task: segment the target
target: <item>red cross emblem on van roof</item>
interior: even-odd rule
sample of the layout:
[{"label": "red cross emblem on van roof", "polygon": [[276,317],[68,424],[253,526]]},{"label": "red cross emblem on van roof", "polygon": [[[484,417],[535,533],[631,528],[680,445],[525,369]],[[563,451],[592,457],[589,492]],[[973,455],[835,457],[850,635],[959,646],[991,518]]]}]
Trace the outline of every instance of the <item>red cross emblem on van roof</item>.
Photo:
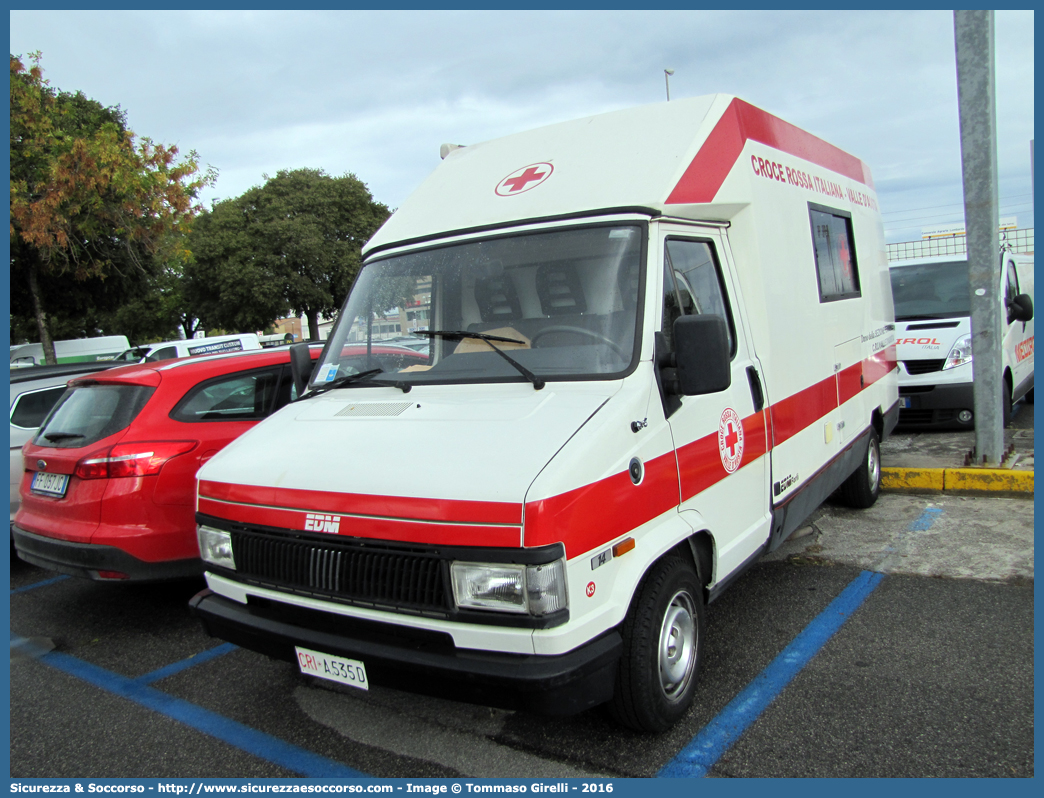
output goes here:
[{"label": "red cross emblem on van roof", "polygon": [[535,187],[547,179],[553,171],[553,167],[550,163],[542,162],[523,167],[510,174],[497,185],[495,193],[500,196],[508,196],[524,192]]}]

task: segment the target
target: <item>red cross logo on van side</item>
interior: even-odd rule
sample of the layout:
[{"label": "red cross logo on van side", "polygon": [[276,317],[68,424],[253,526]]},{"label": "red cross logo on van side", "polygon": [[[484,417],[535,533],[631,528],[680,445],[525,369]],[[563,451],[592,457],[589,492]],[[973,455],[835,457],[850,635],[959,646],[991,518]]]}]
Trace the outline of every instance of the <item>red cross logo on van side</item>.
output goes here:
[{"label": "red cross logo on van side", "polygon": [[734,457],[737,444],[740,440],[739,435],[735,430],[731,421],[727,425],[727,433],[725,439],[725,445],[729,452],[729,457]]},{"label": "red cross logo on van side", "polygon": [[523,167],[510,174],[497,185],[495,192],[498,196],[509,196],[525,192],[535,187],[548,179],[553,171],[553,166],[549,163],[543,162]]},{"label": "red cross logo on van side", "polygon": [[726,408],[721,415],[719,423],[718,438],[719,451],[723,467],[730,474],[736,471],[742,462],[744,438],[742,422],[737,412],[731,408]]}]

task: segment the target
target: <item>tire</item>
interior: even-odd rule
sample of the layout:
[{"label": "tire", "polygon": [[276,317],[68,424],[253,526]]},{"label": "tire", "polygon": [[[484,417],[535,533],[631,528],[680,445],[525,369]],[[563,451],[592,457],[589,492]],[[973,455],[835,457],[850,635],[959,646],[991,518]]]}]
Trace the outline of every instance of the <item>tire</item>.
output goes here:
[{"label": "tire", "polygon": [[1004,382],[1002,402],[1002,411],[1003,429],[1008,428],[1011,422],[1013,413],[1012,389],[1010,384],[1006,378]]},{"label": "tire", "polygon": [[871,507],[876,501],[880,492],[881,474],[880,445],[878,434],[875,429],[871,426],[868,444],[867,452],[859,466],[846,480],[841,487],[841,497],[845,504],[853,508],[864,509]]},{"label": "tire", "polygon": [[1027,404],[1034,404],[1034,389],[1031,388],[1025,396],[1025,400]]},{"label": "tire", "polygon": [[669,554],[654,563],[639,586],[623,626],[624,649],[617,667],[614,695],[609,706],[610,713],[621,724],[639,732],[656,733],[667,730],[683,716],[692,704],[697,676],[702,658],[705,623],[702,589],[692,563],[675,554]]}]

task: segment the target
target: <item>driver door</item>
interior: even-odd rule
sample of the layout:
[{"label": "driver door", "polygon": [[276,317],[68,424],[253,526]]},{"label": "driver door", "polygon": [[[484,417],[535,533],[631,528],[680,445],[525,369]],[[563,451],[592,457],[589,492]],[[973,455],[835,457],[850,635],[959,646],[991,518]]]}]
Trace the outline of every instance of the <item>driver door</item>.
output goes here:
[{"label": "driver door", "polygon": [[728,325],[731,353],[731,386],[721,393],[676,398],[667,409],[678,459],[682,510],[696,530],[708,530],[714,538],[716,555],[715,583],[757,554],[770,536],[769,474],[765,413],[767,398],[758,362],[751,347],[723,230],[667,223],[659,227],[658,243],[662,260],[662,342],[673,351],[672,330],[674,319],[686,314],[712,314],[722,316]]}]

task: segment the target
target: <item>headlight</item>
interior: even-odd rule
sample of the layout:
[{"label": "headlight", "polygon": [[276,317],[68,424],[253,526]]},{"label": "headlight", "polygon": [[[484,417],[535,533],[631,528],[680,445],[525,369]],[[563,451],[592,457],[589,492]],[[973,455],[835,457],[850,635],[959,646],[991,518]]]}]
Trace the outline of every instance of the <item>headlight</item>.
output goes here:
[{"label": "headlight", "polygon": [[971,362],[972,358],[972,336],[969,334],[959,339],[953,346],[948,354],[942,370],[950,369]]},{"label": "headlight", "polygon": [[236,570],[230,533],[201,525],[196,528],[200,555],[204,562],[232,570]]},{"label": "headlight", "polygon": [[450,565],[455,600],[458,608],[471,608],[488,609],[539,616],[546,615],[567,607],[564,561],[558,560],[551,563],[539,565],[526,565],[455,562]]}]

